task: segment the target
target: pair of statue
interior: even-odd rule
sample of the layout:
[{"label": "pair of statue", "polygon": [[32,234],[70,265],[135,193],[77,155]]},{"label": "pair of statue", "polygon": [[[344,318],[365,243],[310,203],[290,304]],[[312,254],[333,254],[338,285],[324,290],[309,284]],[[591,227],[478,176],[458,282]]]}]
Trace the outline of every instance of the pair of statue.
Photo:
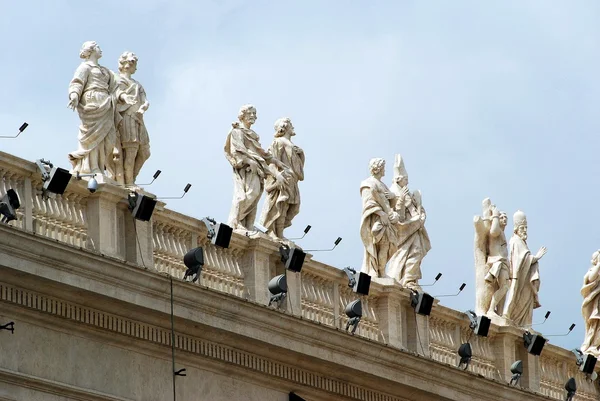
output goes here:
[{"label": "pair of statue", "polygon": [[499,211],[487,197],[483,202],[483,215],[474,217],[475,233],[476,295],[477,300],[476,313],[493,317],[503,317],[513,324],[520,327],[529,328],[532,323],[533,310],[541,306],[538,295],[540,286],[539,261],[545,254],[547,250],[543,246],[534,256],[530,251],[527,244],[527,231],[528,227],[525,213],[519,210],[513,216],[514,230],[507,249],[507,243],[504,231],[508,222],[506,213]]},{"label": "pair of statue", "polygon": [[[381,180],[385,173],[385,159],[375,158],[370,161],[369,166],[371,176],[361,183],[360,190],[362,201],[362,212],[360,233],[365,249],[362,271],[374,277],[384,277],[388,276],[396,279],[403,287],[415,290],[420,290],[418,281],[421,277],[421,262],[431,247],[430,240],[424,225],[426,218],[425,210],[422,205],[421,191],[410,192],[408,188],[408,176],[401,156],[396,154],[394,169],[394,176],[391,188],[387,187]],[[386,275],[386,265],[389,270]]]},{"label": "pair of statue", "polygon": [[248,232],[253,231],[259,200],[264,190],[267,196],[259,223],[266,228],[269,236],[277,241],[285,240],[284,229],[290,226],[294,217],[300,212],[300,202],[299,181],[304,181],[304,151],[292,142],[292,137],[296,135],[292,122],[288,117],[278,119],[275,123],[275,132],[273,142],[267,152],[261,147],[258,134],[251,129],[257,118],[256,108],[250,104],[241,107],[238,116],[239,122],[233,123],[224,147],[225,154],[233,169],[234,195],[228,223],[232,228]]},{"label": "pair of statue", "polygon": [[119,74],[114,73],[97,62],[102,56],[102,50],[95,41],[88,41],[83,44],[79,56],[84,60],[76,70],[69,86],[69,100],[68,107],[78,112],[81,122],[79,129],[79,149],[69,154],[73,173],[107,175],[122,185],[132,186],[144,163],[150,156],[149,140],[143,117],[149,106],[144,89],[139,83],[130,76],[136,72],[138,58],[133,52],[124,52],[118,60]]}]

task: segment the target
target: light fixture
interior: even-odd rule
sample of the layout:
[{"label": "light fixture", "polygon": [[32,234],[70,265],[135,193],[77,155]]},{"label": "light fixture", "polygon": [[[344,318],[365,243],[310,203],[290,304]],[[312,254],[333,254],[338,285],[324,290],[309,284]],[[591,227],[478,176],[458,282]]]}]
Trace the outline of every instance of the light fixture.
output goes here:
[{"label": "light fixture", "polygon": [[509,383],[509,385],[513,385],[514,386],[518,385],[518,384],[523,373],[523,364],[521,360],[517,360],[511,365],[510,370],[512,374],[513,374]]},{"label": "light fixture", "polygon": [[157,200],[144,195],[139,194],[135,192],[131,192],[128,197],[129,209],[135,219],[142,221],[148,221],[151,219]]},{"label": "light fixture", "polygon": [[0,325],[0,330],[4,330],[11,331],[12,334],[14,334],[14,322],[10,322],[4,325]]},{"label": "light fixture", "polygon": [[364,295],[368,295],[370,287],[371,280],[371,276],[362,272],[356,272],[356,270],[350,267],[347,267],[342,270],[347,274],[349,280],[348,287],[352,288],[353,292]]},{"label": "light fixture", "polygon": [[464,343],[459,347],[458,352],[459,357],[460,355],[460,360],[458,366],[459,367],[464,366],[463,370],[466,370],[471,360],[472,354],[472,349],[470,343],[466,342],[468,343]]},{"label": "light fixture", "polygon": [[88,182],[87,188],[90,193],[94,193],[96,192],[98,187],[98,183],[96,179],[95,180],[96,173],[84,174],[80,174],[78,171],[76,174],[76,180],[80,180],[84,177],[91,177],[91,178]]},{"label": "light fixture", "polygon": [[[462,283],[460,287],[459,286],[459,291],[455,294],[454,294],[436,295],[435,298],[446,297],[453,297],[457,296],[463,291],[466,286],[466,283]],[[439,274],[438,275],[439,277]]]},{"label": "light fixture", "polygon": [[306,252],[329,252],[334,250],[339,244],[342,240],[342,237],[338,237],[335,241],[333,247],[329,249],[316,249],[306,250]]},{"label": "light fixture", "polygon": [[442,273],[441,272],[437,274],[435,278],[433,283],[425,285],[421,285],[421,287],[423,287],[432,286],[436,284],[438,280],[442,277]]},{"label": "light fixture", "polygon": [[233,230],[230,226],[222,223],[218,223],[213,219],[209,217],[206,217],[201,220],[206,226],[208,231],[207,236],[211,243],[219,247],[224,248],[228,248],[229,246]]},{"label": "light fixture", "polygon": [[300,240],[304,238],[308,233],[311,229],[312,228],[311,225],[307,225],[304,230],[303,235],[301,237],[293,238],[288,238],[291,240]]},{"label": "light fixture", "polygon": [[303,266],[304,261],[307,254],[299,248],[293,247],[290,248],[288,245],[282,244],[279,249],[281,257],[281,261],[285,264],[285,268],[294,272],[300,272]]},{"label": "light fixture", "polygon": [[566,389],[567,393],[565,401],[572,401],[574,396],[575,396],[577,389],[576,383],[575,379],[572,377],[566,382],[565,387],[565,391]]},{"label": "light fixture", "polygon": [[161,170],[157,170],[153,176],[153,178],[150,183],[138,184],[136,185],[141,185],[148,186],[152,184],[159,176],[161,174]]},{"label": "light fixture", "polygon": [[60,195],[64,193],[69,182],[72,176],[67,170],[59,167],[53,166],[53,164],[43,159],[37,159],[36,163],[42,174],[43,186],[43,191],[44,193],[48,192]]},{"label": "light fixture", "polygon": [[[178,199],[182,199],[187,193],[191,187],[192,185],[188,183],[185,187],[184,190],[183,194],[179,197],[163,197],[157,199],[159,200],[163,200]],[[156,173],[155,174],[156,176]]]},{"label": "light fixture", "polygon": [[597,358],[590,354],[584,354],[578,349],[574,349],[570,351],[575,354],[576,358],[576,364],[579,368],[581,372],[590,375],[594,373],[594,369],[597,361]]},{"label": "light fixture", "polygon": [[289,395],[289,401],[308,401],[303,398],[299,396],[293,392],[290,392]]},{"label": "light fixture", "polygon": [[16,213],[16,209],[20,208],[20,201],[17,193],[12,189],[8,189],[6,193],[0,200],[0,213],[2,216],[1,223],[7,223],[13,220],[17,219]]},{"label": "light fixture", "polygon": [[356,299],[358,300],[353,301],[347,305],[345,309],[345,313],[349,319],[347,321],[345,330],[347,331],[351,326],[352,328],[351,334],[354,334],[357,328],[362,316],[362,303],[360,299]]},{"label": "light fixture", "polygon": [[469,310],[464,313],[469,317],[470,323],[470,328],[477,336],[487,337],[491,321],[489,318],[484,315],[478,317],[473,310]]},{"label": "light fixture", "polygon": [[415,290],[412,290],[411,295],[411,305],[414,309],[416,313],[421,315],[428,316],[430,315],[434,300],[432,296],[424,292],[419,292]]},{"label": "light fixture", "polygon": [[540,355],[547,340],[539,334],[533,334],[527,331],[523,335],[524,345],[528,352],[529,353],[536,356]]},{"label": "light fixture", "polygon": [[268,306],[270,306],[274,301],[278,306],[279,307],[286,296],[288,291],[286,275],[282,274],[271,279],[268,284],[268,289],[271,294]]},{"label": "light fixture", "polygon": [[188,277],[192,277],[191,281],[196,282],[200,276],[204,262],[204,256],[202,247],[198,247],[190,250],[185,254],[183,260],[185,265],[187,269],[183,278],[184,281],[188,279]]},{"label": "light fixture", "polygon": [[20,127],[17,134],[13,136],[0,136],[0,138],[16,138],[27,128],[29,124],[26,122],[24,122]]}]

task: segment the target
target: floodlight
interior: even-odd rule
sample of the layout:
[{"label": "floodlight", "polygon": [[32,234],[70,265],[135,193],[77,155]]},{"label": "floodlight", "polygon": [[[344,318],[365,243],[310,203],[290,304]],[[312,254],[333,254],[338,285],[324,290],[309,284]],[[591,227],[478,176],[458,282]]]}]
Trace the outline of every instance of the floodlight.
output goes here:
[{"label": "floodlight", "polygon": [[303,235],[300,237],[294,238],[290,238],[290,240],[300,240],[304,238],[308,233],[311,229],[312,228],[311,225],[307,225],[304,230]]},{"label": "floodlight", "polygon": [[233,230],[230,226],[222,223],[217,223],[213,218],[207,217],[201,220],[206,226],[208,231],[207,238],[215,245],[222,248],[228,248],[232,234]]},{"label": "floodlight", "polygon": [[26,122],[24,122],[20,127],[17,134],[13,136],[0,136],[0,138],[16,138],[27,128],[29,124]]},{"label": "floodlight", "polygon": [[349,281],[348,286],[353,289],[353,292],[358,293],[364,295],[368,295],[370,287],[371,280],[371,276],[362,272],[356,272],[354,268],[347,267],[342,270],[347,274]]},{"label": "floodlight", "polygon": [[510,382],[509,381],[509,385],[513,385],[515,386],[519,383],[521,376],[523,373],[523,364],[521,360],[517,360],[511,365],[510,370],[513,375]]},{"label": "floodlight", "polygon": [[279,306],[286,296],[288,292],[286,275],[282,274],[271,279],[268,284],[268,288],[270,293],[272,294],[269,301],[269,306],[274,302]]},{"label": "floodlight", "polygon": [[474,311],[469,310],[464,313],[469,317],[470,323],[470,328],[477,336],[487,337],[491,321],[489,318],[484,315],[478,317]]},{"label": "floodlight", "polygon": [[576,358],[576,365],[579,366],[581,372],[588,374],[593,374],[594,370],[597,360],[597,358],[590,354],[584,354],[578,349],[574,349],[570,351],[575,354]]},{"label": "floodlight", "polygon": [[[182,199],[187,193],[191,187],[192,185],[188,183],[185,187],[184,190],[183,194],[179,197],[164,197],[158,198],[159,200],[178,199]],[[158,176],[156,173],[154,174],[157,176]]]},{"label": "floodlight", "polygon": [[153,176],[153,178],[150,183],[138,184],[136,185],[141,185],[148,186],[152,184],[158,177],[161,173],[161,170],[157,170]]},{"label": "floodlight", "polygon": [[14,322],[10,322],[4,325],[0,325],[0,330],[4,330],[11,331],[12,334],[14,334]]},{"label": "floodlight", "polygon": [[438,280],[442,277],[442,273],[441,272],[437,274],[435,278],[433,283],[425,285],[421,285],[421,287],[423,287],[432,286],[436,284]]},{"label": "floodlight", "polygon": [[16,213],[16,209],[20,208],[20,201],[17,193],[12,189],[8,189],[6,193],[0,200],[0,213],[2,216],[0,222],[7,223],[13,220],[17,219]]},{"label": "floodlight", "polygon": [[196,282],[201,274],[202,268],[204,264],[204,257],[203,250],[200,246],[196,248],[192,249],[185,254],[183,260],[185,265],[187,269],[183,278],[184,282],[189,277],[194,276],[191,281]]},{"label": "floodlight", "polygon": [[547,340],[539,334],[533,334],[527,331],[523,335],[524,345],[528,352],[533,355],[538,356],[540,355]]},{"label": "floodlight", "polygon": [[348,331],[349,327],[352,326],[351,334],[354,334],[357,328],[362,316],[362,303],[360,299],[357,299],[347,305],[345,309],[345,313],[349,319],[346,325],[346,331]]},{"label": "floodlight", "polygon": [[460,355],[460,360],[458,366],[464,365],[464,370],[466,370],[467,369],[471,359],[472,355],[472,351],[470,343],[466,342],[468,343],[464,343],[459,347],[458,352],[459,357]]},{"label": "floodlight", "polygon": [[299,396],[293,392],[290,392],[289,395],[289,401],[306,401],[305,399]]},{"label": "floodlight", "polygon": [[577,389],[576,383],[575,379],[572,377],[566,382],[565,386],[565,390],[567,390],[567,395],[565,401],[572,401],[574,396],[575,396]]},{"label": "floodlight", "polygon": [[53,166],[53,164],[43,159],[37,159],[36,163],[42,174],[43,186],[43,191],[61,195],[65,192],[67,186],[72,176],[67,170],[59,167]]},{"label": "floodlight", "polygon": [[[466,286],[466,283],[462,283],[460,287],[459,286],[459,291],[455,294],[437,295],[436,294],[435,298],[446,297],[452,297],[457,296],[463,291]],[[439,274],[438,275],[439,277]]]},{"label": "floodlight", "polygon": [[151,219],[153,211],[156,205],[157,200],[144,195],[139,194],[135,192],[129,194],[128,200],[129,204],[129,208],[134,218],[141,221],[148,221]]},{"label": "floodlight", "polygon": [[335,241],[333,247],[329,249],[314,249],[308,250],[305,252],[326,252],[333,251],[339,244],[342,240],[342,237],[338,237]]},{"label": "floodlight", "polygon": [[426,316],[430,315],[434,300],[432,296],[428,294],[423,292],[419,292],[415,290],[412,290],[411,297],[411,305],[414,309],[416,313]]},{"label": "floodlight", "polygon": [[304,261],[307,254],[299,248],[294,247],[290,248],[289,246],[285,245],[281,245],[279,249],[281,257],[281,261],[285,264],[285,268],[294,272],[300,272],[303,266]]}]

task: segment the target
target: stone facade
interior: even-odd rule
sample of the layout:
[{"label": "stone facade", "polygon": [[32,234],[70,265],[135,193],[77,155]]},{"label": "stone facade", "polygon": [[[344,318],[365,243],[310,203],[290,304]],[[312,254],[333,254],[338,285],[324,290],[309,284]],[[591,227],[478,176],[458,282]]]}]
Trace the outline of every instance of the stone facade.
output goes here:
[{"label": "stone facade", "polygon": [[[564,382],[575,376],[578,389],[575,400],[598,400],[599,388],[578,371],[572,353],[547,343],[540,358],[529,355],[523,347],[522,332],[514,327],[492,325],[488,338],[471,336],[465,314],[436,304],[429,318],[415,314],[410,305],[409,292],[392,283],[372,282],[369,296],[363,296],[363,317],[354,336],[345,333],[344,305],[359,297],[350,290],[345,273],[307,257],[301,273],[287,272],[289,292],[282,309],[268,308],[268,279],[284,272],[276,243],[265,238],[252,238],[234,233],[229,249],[214,248],[207,239],[204,223],[158,205],[150,222],[134,221],[127,209],[125,189],[102,183],[94,195],[86,191],[85,182],[73,180],[64,195],[47,200],[40,199],[41,180],[34,164],[0,152],[0,194],[13,187],[22,199],[17,220],[0,226],[0,324],[15,321],[15,334],[0,330],[0,400],[22,401],[112,400],[172,400],[173,396],[170,287],[173,283],[176,369],[186,368],[186,377],[175,376],[176,400],[237,400],[284,401],[291,390],[307,400],[421,401],[436,400],[561,400],[565,398]],[[204,246],[206,263],[198,283],[182,282],[185,269],[182,259],[187,249]],[[470,337],[474,356],[467,371],[458,368],[457,348]],[[520,387],[509,387],[511,363],[523,359],[524,371]]]}]

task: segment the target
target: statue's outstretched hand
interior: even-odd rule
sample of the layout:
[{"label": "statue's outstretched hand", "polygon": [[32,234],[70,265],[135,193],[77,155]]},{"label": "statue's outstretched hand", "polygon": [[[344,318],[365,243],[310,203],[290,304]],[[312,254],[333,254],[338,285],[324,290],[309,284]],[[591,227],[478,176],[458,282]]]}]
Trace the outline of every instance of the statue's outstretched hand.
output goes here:
[{"label": "statue's outstretched hand", "polygon": [[539,250],[535,257],[537,261],[538,260],[541,259],[546,253],[547,252],[547,248],[543,246],[539,249]]},{"label": "statue's outstretched hand", "polygon": [[79,101],[79,97],[76,93],[72,93],[70,96],[70,99],[67,107],[73,110],[78,106]]}]

